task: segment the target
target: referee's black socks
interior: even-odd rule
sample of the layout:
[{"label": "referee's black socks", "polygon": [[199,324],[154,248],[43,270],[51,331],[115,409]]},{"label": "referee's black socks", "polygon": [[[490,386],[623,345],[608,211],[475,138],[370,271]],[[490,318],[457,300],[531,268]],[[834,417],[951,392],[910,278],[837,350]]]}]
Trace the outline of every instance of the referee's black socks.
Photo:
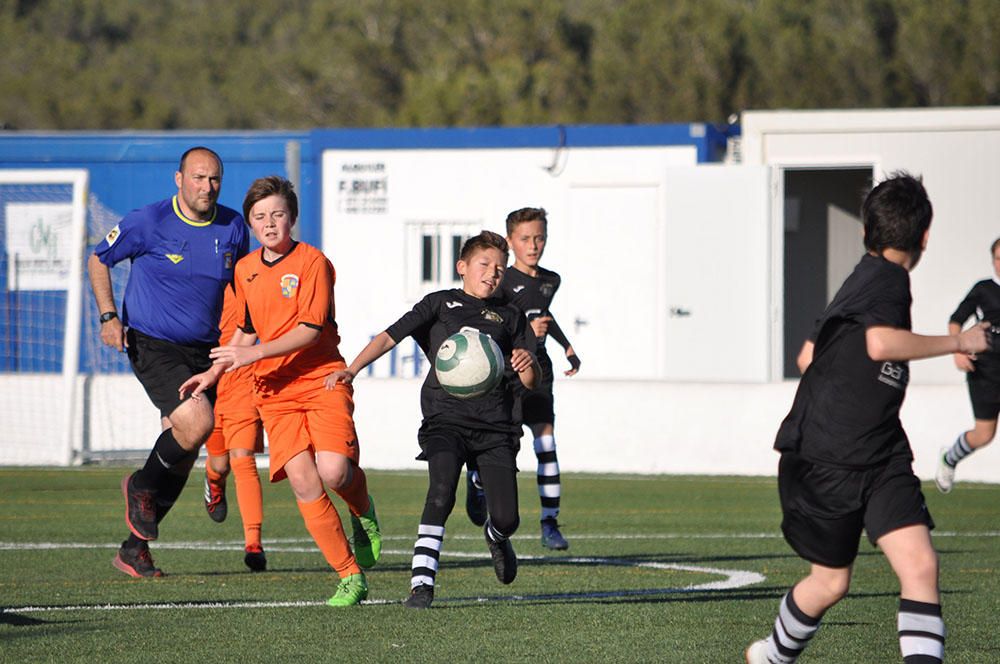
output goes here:
[{"label": "referee's black socks", "polygon": [[[170,479],[171,470],[189,461],[192,453],[180,446],[173,435],[171,427],[161,433],[143,467],[135,476],[133,480],[138,489],[156,491],[166,486]],[[184,476],[185,480],[190,469],[189,464]],[[196,457],[197,450],[193,453]]]}]

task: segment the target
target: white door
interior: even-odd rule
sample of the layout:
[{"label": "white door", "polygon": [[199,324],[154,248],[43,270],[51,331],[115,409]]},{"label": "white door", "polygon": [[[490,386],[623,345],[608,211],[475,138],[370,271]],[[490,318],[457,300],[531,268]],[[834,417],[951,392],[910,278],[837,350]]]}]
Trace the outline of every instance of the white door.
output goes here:
[{"label": "white door", "polygon": [[665,305],[662,314],[665,349],[662,376],[669,380],[716,382],[755,382],[768,380],[770,344],[769,258],[768,171],[767,167],[711,165],[669,169],[665,181]]},{"label": "white door", "polygon": [[[560,257],[551,264],[564,280],[551,309],[584,363],[579,376],[590,378],[657,378],[662,358],[659,354],[662,319],[658,314],[658,303],[662,295],[662,271],[659,250],[662,240],[662,219],[659,202],[663,190],[655,186],[572,186],[569,192],[568,215],[559,228],[559,236],[551,236],[552,251],[546,250],[546,257]],[[550,339],[548,348],[557,376],[567,367],[559,345]]]}]

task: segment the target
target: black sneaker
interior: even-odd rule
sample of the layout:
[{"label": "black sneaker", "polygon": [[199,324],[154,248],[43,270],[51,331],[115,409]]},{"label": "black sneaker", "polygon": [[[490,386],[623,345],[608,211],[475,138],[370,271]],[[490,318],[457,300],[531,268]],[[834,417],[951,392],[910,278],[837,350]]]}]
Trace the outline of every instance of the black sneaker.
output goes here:
[{"label": "black sneaker", "polygon": [[228,511],[228,505],[225,493],[225,481],[221,486],[209,480],[207,474],[205,478],[204,499],[205,508],[208,514],[213,521],[220,523],[226,519]]},{"label": "black sneaker", "polygon": [[261,572],[266,571],[267,563],[265,554],[261,546],[245,546],[244,564],[253,572]]},{"label": "black sneaker", "polygon": [[420,584],[412,589],[408,598],[402,602],[406,608],[417,609],[429,609],[433,600],[434,592],[434,586],[425,584]]},{"label": "black sneaker", "polygon": [[541,542],[544,547],[553,550],[567,550],[569,546],[568,542],[560,532],[557,520],[554,518],[546,518],[541,521]]},{"label": "black sneaker", "polygon": [[158,531],[155,495],[153,491],[137,489],[134,480],[136,472],[122,479],[122,491],[126,501],[126,522],[131,532],[140,539],[149,541],[157,539]]},{"label": "black sneaker", "polygon": [[139,578],[162,577],[163,573],[159,568],[155,567],[147,544],[143,542],[138,548],[131,549],[126,547],[127,540],[122,543],[113,561],[113,566],[132,577]]},{"label": "black sneaker", "polygon": [[487,511],[485,494],[481,486],[477,484],[474,478],[476,474],[472,471],[467,471],[466,511],[471,521],[478,526],[483,526],[487,519]]},{"label": "black sneaker", "polygon": [[499,581],[504,584],[510,584],[515,580],[517,572],[517,558],[509,539],[505,539],[500,542],[493,542],[488,533],[489,523],[484,529],[485,536],[490,552],[496,576]]}]

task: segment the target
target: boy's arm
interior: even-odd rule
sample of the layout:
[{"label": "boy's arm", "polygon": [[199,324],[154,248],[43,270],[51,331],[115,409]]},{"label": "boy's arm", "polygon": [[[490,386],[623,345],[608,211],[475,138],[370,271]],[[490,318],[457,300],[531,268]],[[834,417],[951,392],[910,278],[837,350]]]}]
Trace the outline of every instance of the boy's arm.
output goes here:
[{"label": "boy's arm", "polygon": [[374,337],[362,350],[347,369],[334,372],[326,378],[325,385],[327,389],[333,389],[337,383],[351,384],[359,372],[393,348],[397,343],[387,332],[383,331]]},{"label": "boy's arm", "polygon": [[804,342],[796,359],[797,366],[801,374],[804,374],[807,369],[812,362],[815,345],[814,340],[808,339]]},{"label": "boy's arm", "polygon": [[[954,362],[958,370],[968,373],[975,371],[975,365],[972,359],[966,354],[958,352],[953,355]],[[958,335],[961,331],[961,324],[953,321],[949,321],[948,328],[949,335]]]},{"label": "boy's arm", "polygon": [[868,354],[874,361],[903,361],[921,359],[956,353],[971,355],[985,351],[989,348],[986,331],[991,325],[987,322],[983,322],[959,334],[942,336],[933,336],[916,334],[908,330],[883,326],[874,326],[866,329],[866,346]]},{"label": "boy's arm", "polygon": [[581,361],[565,334],[561,329],[556,320],[550,313],[550,320],[548,326],[548,334],[558,343],[563,347],[567,360],[570,362],[571,368],[563,373],[568,376],[576,375],[581,365]]},{"label": "boy's arm", "polygon": [[213,348],[210,355],[216,365],[228,366],[225,371],[231,371],[265,358],[284,356],[314,344],[319,340],[322,331],[312,326],[301,323],[276,339],[252,346],[257,335],[250,335],[238,329],[229,345]]}]

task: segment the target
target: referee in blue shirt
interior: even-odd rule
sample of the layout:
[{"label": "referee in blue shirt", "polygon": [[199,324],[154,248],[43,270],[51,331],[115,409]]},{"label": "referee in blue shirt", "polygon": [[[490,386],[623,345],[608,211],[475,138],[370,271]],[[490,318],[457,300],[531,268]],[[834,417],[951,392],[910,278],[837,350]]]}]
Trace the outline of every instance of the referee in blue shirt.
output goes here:
[{"label": "referee in blue shirt", "polygon": [[[235,262],[249,251],[249,233],[239,212],[217,204],[224,169],[218,154],[205,147],[194,147],[183,153],[175,178],[177,195],[130,212],[97,246],[87,265],[101,320],[100,334],[103,344],[127,353],[132,369],[155,406],[160,409],[163,429],[143,467],[123,479],[122,487],[126,500],[126,521],[132,534],[122,544],[112,564],[132,577],[163,576],[152,560],[147,541],[157,539],[159,524],[180,494],[203,443],[213,429],[214,390],[206,393],[207,399],[180,399],[179,388],[189,377],[213,367],[208,351],[219,343],[219,327],[224,289],[232,280]],[[109,269],[126,258],[132,263],[120,315],[116,309]]]}]

